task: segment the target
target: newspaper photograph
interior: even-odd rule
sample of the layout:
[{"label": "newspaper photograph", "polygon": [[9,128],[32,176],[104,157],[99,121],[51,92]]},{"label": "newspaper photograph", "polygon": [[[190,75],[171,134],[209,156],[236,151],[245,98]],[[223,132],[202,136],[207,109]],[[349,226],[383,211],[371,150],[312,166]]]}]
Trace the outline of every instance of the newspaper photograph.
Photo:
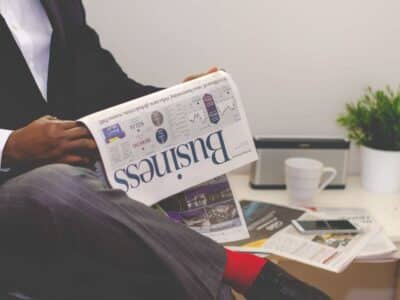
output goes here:
[{"label": "newspaper photograph", "polygon": [[232,250],[257,253],[266,253],[265,247],[263,247],[267,239],[271,237],[282,229],[291,224],[291,220],[300,218],[302,216],[306,213],[304,210],[262,202],[246,200],[242,200],[239,202],[242,209],[244,217],[249,233],[249,238],[233,243],[226,243],[225,246]]},{"label": "newspaper photograph", "polygon": [[158,92],[87,116],[79,120],[87,126],[97,143],[108,182],[112,187],[123,190],[134,199],[150,206],[163,199],[252,162],[258,158],[237,87],[229,74],[220,71]]},{"label": "newspaper photograph", "polygon": [[[373,237],[378,232],[379,228],[375,226],[364,226],[360,233],[338,234],[327,233],[325,234],[312,234],[308,235],[299,233],[293,226],[288,226],[267,240],[263,246],[267,252],[284,257],[310,265],[333,272],[337,273],[341,272],[358,256]],[[317,219],[315,215],[306,214],[299,219],[305,219],[310,220]]]},{"label": "newspaper photograph", "polygon": [[165,214],[174,221],[183,224],[196,231],[220,243],[242,240],[248,238],[249,236],[241,209],[233,194],[227,177],[223,175],[199,185],[186,190],[183,192],[162,201],[158,203],[157,208],[162,210]]}]

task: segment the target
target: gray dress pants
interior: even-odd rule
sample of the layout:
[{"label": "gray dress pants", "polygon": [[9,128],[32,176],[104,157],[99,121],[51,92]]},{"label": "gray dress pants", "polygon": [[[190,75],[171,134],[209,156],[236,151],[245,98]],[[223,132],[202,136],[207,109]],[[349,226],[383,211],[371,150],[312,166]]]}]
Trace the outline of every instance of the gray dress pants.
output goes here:
[{"label": "gray dress pants", "polygon": [[221,283],[226,258],[223,247],[183,226],[172,222],[146,206],[127,197],[123,191],[111,189],[96,177],[95,173],[87,169],[58,164],[38,168],[8,180],[0,185],[0,290],[4,293],[16,293],[37,300],[112,300],[191,299],[195,300],[232,299],[232,295],[228,287]]}]

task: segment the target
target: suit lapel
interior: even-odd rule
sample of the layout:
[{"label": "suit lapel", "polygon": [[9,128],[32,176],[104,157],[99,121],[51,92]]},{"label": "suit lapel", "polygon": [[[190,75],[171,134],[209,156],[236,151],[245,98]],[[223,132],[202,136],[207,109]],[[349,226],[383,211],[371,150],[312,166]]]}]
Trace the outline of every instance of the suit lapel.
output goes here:
[{"label": "suit lapel", "polygon": [[52,25],[55,37],[57,38],[61,46],[65,46],[66,44],[66,35],[61,13],[59,5],[57,5],[56,0],[41,0],[41,2],[47,13],[49,18],[50,22]]}]

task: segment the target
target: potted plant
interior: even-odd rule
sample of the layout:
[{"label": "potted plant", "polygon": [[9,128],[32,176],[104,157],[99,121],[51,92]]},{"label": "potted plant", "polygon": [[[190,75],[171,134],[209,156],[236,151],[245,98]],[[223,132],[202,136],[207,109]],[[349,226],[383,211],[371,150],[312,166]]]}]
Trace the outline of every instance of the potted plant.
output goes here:
[{"label": "potted plant", "polygon": [[393,193],[400,191],[400,88],[396,91],[387,86],[384,90],[375,90],[368,88],[365,94],[355,103],[350,103],[346,105],[346,111],[338,117],[337,121],[342,126],[347,129],[349,138],[361,146],[361,180],[363,187],[372,192]]}]

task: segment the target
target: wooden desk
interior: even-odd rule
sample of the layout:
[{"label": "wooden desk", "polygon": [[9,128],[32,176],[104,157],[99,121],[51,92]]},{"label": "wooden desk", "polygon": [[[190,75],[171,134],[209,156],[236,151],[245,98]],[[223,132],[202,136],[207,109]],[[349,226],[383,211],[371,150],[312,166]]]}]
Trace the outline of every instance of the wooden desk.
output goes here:
[{"label": "wooden desk", "polygon": [[[400,253],[392,261],[376,263],[354,263],[344,272],[340,274],[334,274],[292,262],[284,262],[283,266],[291,272],[307,281],[324,289],[336,299],[340,300],[377,299],[383,300],[387,299],[393,300],[394,294],[398,294],[396,299],[400,300],[399,262]],[[367,209],[370,213],[383,227],[387,235],[400,247],[400,194],[374,194],[364,191],[361,187],[359,177],[349,177],[348,184],[346,190],[326,190],[318,195],[312,205],[326,207],[361,207]],[[285,205],[289,204],[286,191],[276,190],[254,190],[249,187],[249,176],[244,174],[230,174],[229,177],[233,191],[239,200],[244,199],[256,200]]]}]

